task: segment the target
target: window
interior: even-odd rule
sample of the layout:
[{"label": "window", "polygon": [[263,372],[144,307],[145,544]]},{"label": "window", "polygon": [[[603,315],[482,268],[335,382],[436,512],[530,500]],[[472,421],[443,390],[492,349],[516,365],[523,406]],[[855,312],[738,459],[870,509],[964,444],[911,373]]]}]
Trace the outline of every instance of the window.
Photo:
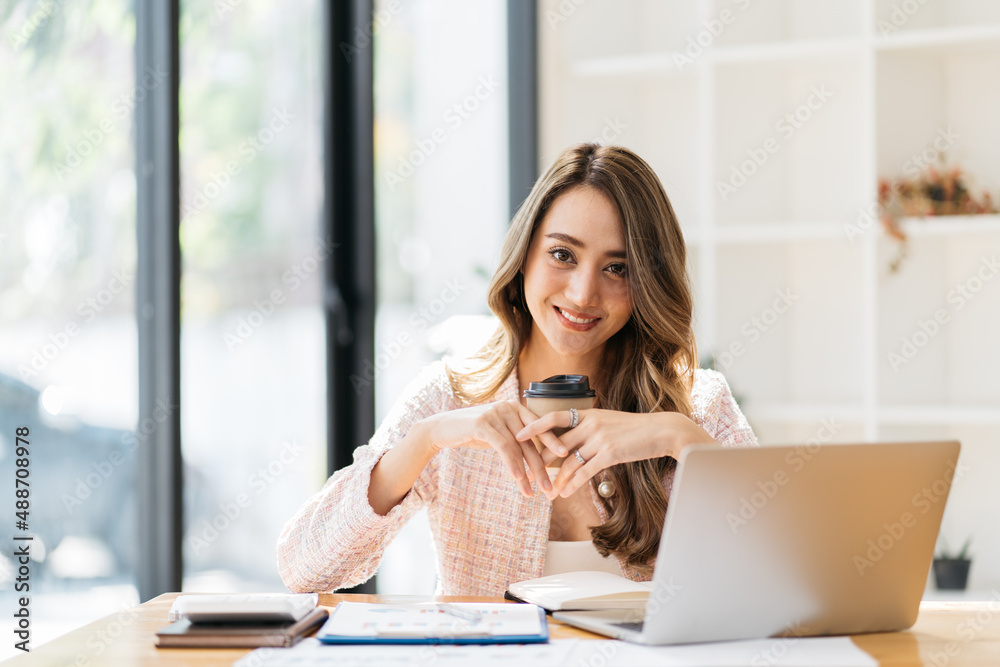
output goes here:
[{"label": "window", "polygon": [[319,234],[322,199],[322,113],[319,3],[311,0],[286,3],[182,3],[180,112],[182,289],[181,378],[185,494],[184,591],[252,591],[285,590],[276,571],[274,545],[282,525],[325,479],[325,340],[321,305],[322,263],[332,250],[332,241]]},{"label": "window", "polygon": [[[15,427],[30,429],[30,506],[27,531],[16,530],[12,517],[2,528],[5,544],[13,544],[13,534],[31,534],[32,646],[138,602],[135,473],[136,452],[146,434],[137,430],[137,335],[134,302],[136,255],[133,109],[160,81],[159,72],[150,72],[137,87],[134,66],[135,19],[130,1],[104,0],[86,3],[40,3],[16,0],[0,9],[0,90],[4,90],[4,123],[0,124],[0,188],[6,194],[0,216],[0,440],[0,494],[9,504],[14,497]],[[6,549],[0,559],[0,579],[5,596],[13,593],[14,564]],[[0,648],[0,660],[13,650],[9,641]]]},{"label": "window", "polygon": [[[425,364],[445,353],[460,354],[474,351],[495,327],[486,304],[486,292],[508,219],[507,148],[506,2],[496,0],[481,4],[449,0],[413,3],[376,2],[375,101],[375,163],[378,284],[375,361],[370,380],[376,383],[376,422],[382,421],[397,396]],[[426,516],[422,511],[388,548],[377,578],[379,593],[433,593],[434,567]]]}]

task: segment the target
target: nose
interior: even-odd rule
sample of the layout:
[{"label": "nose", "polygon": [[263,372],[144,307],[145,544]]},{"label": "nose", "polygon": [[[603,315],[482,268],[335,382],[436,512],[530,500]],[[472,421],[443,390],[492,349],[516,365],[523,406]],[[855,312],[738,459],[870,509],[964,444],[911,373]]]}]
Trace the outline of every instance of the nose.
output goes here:
[{"label": "nose", "polygon": [[581,267],[573,271],[570,277],[569,283],[565,292],[568,299],[573,302],[570,306],[575,306],[583,310],[597,305],[600,300],[600,272]]}]

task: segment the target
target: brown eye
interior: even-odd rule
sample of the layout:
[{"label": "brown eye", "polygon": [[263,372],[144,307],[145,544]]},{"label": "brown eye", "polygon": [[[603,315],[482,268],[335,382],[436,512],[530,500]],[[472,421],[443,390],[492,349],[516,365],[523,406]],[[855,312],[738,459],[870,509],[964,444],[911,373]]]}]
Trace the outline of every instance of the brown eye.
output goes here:
[{"label": "brown eye", "polygon": [[566,263],[572,260],[572,255],[567,250],[560,248],[556,248],[549,251],[549,255],[553,257],[556,260],[560,262]]},{"label": "brown eye", "polygon": [[627,276],[628,270],[626,265],[622,263],[616,263],[609,266],[606,270],[610,272],[613,275],[619,277],[623,277]]}]

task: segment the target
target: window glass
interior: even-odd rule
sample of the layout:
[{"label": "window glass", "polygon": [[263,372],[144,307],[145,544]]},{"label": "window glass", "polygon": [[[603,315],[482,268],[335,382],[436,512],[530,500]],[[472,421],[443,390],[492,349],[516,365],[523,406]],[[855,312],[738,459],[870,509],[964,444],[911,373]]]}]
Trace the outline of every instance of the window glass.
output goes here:
[{"label": "window glass", "polygon": [[183,255],[182,302],[182,423],[185,487],[185,591],[284,591],[276,566],[275,545],[282,525],[325,479],[325,357],[321,263],[333,249],[332,240],[321,237],[322,171],[320,4],[314,0],[275,3],[183,2],[181,20],[181,243]]},{"label": "window glass", "polygon": [[[30,595],[31,648],[79,626],[138,603],[135,465],[141,434],[137,434],[137,336],[134,308],[136,259],[134,149],[134,108],[161,80],[155,71],[143,86],[136,87],[134,68],[135,23],[132,3],[125,0],[55,3],[14,0],[0,4],[0,89],[3,93],[4,122],[0,124],[0,190],[4,195],[0,215],[0,494],[10,515],[0,529],[4,545],[22,544],[13,538],[29,536],[30,576],[22,582],[10,547],[0,555],[0,607],[13,614],[15,593]],[[16,431],[28,428],[27,487],[25,529],[14,522],[15,472],[18,466]],[[20,653],[9,639],[0,646],[0,659]]]},{"label": "window glass", "polygon": [[[414,3],[384,2],[375,3],[375,162],[378,283],[375,367],[367,380],[376,383],[377,421],[382,420],[398,396],[424,365],[446,353],[459,354],[475,349],[494,328],[486,303],[486,292],[508,219],[507,152],[506,4],[501,0],[471,3],[455,0],[426,0]],[[425,512],[419,513],[389,547],[379,571],[378,592],[427,594],[435,589],[434,560]]]}]

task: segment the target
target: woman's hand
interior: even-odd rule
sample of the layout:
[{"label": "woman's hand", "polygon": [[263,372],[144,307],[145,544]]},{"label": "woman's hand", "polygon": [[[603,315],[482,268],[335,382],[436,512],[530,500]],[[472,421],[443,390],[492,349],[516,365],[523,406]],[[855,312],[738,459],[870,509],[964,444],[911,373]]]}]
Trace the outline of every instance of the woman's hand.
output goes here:
[{"label": "woman's hand", "polygon": [[[543,490],[549,492],[552,488],[542,457],[531,440],[521,441],[514,437],[527,425],[536,422],[539,418],[518,401],[504,401],[440,413],[422,421],[432,450],[458,447],[489,448],[495,449],[509,469],[523,495],[532,497],[530,481],[534,479],[539,481]],[[568,448],[547,428],[539,437],[553,459],[566,456]]]},{"label": "woman's hand", "polygon": [[[556,496],[569,497],[602,470],[617,464],[666,456],[677,458],[685,447],[698,443],[714,443],[713,438],[689,418],[676,412],[634,413],[597,409],[579,410],[578,426],[560,435],[561,442],[570,452],[579,451],[587,464],[581,464],[573,454],[566,458],[550,491],[546,490],[546,496],[553,500]],[[543,437],[554,428],[569,428],[571,418],[569,411],[555,411],[531,423],[516,434],[517,440],[530,442],[530,437]],[[542,463],[547,464],[558,457],[549,448],[543,452]]]}]

